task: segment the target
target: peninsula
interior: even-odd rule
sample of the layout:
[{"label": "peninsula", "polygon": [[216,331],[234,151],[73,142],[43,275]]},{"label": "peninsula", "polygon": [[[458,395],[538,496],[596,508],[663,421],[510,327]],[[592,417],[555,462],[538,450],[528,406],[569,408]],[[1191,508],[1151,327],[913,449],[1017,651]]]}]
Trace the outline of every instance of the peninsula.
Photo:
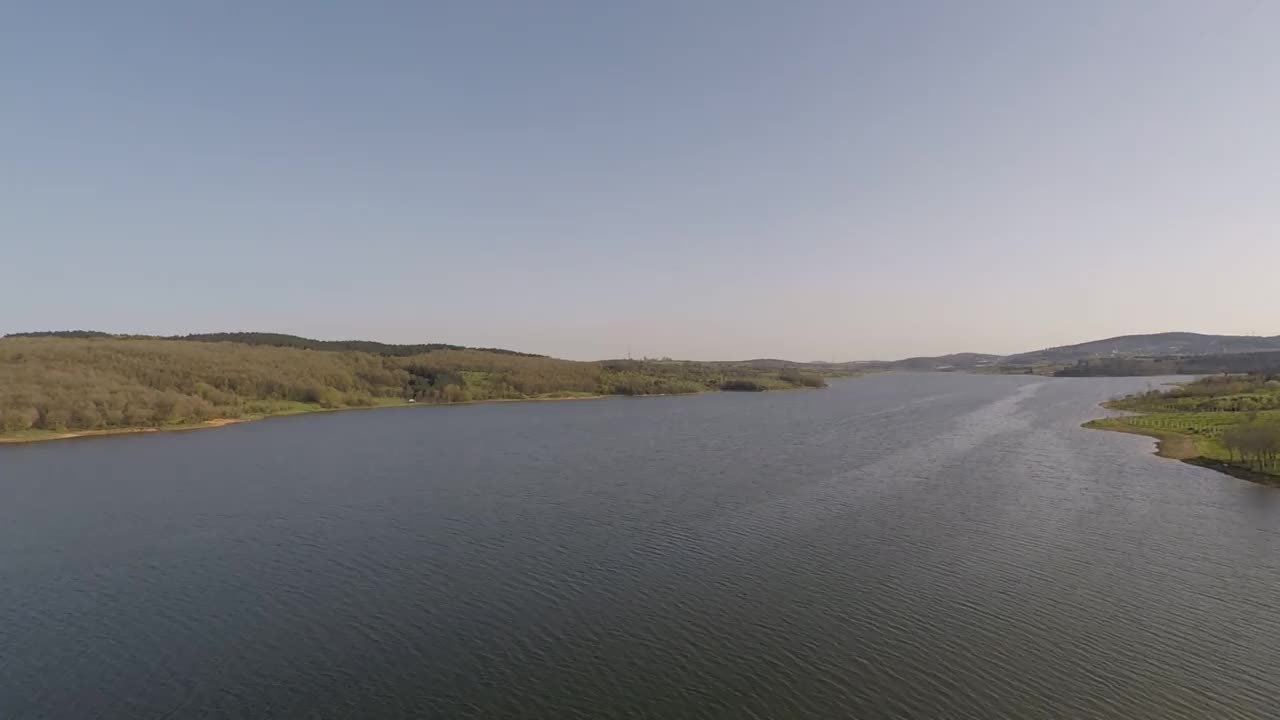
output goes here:
[{"label": "peninsula", "polygon": [[1271,485],[1280,485],[1280,374],[1263,374],[1207,376],[1191,382],[1164,388],[1157,388],[1104,403],[1104,407],[1129,413],[1087,422],[1084,427],[1145,435],[1158,440],[1157,454],[1223,472],[1240,478]]}]

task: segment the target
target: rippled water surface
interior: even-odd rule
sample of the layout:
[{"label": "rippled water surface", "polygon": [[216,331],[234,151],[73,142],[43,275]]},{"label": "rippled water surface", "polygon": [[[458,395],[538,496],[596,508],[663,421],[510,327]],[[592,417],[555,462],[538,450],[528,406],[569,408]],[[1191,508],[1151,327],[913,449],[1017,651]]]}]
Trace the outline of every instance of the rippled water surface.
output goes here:
[{"label": "rippled water surface", "polygon": [[836,382],[826,391],[387,410],[280,419],[216,430],[0,448],[0,718],[1160,718],[1272,718],[1280,705],[1280,492],[1151,455],[1147,439],[1078,429],[1102,399],[1146,386],[1147,379],[1061,379],[943,375],[882,375]]}]

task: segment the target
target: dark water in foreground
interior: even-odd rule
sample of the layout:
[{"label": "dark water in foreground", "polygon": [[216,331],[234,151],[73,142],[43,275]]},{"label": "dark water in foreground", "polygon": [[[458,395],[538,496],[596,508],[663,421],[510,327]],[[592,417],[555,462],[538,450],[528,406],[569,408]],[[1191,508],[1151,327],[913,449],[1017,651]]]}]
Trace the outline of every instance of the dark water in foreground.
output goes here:
[{"label": "dark water in foreground", "polygon": [[0,448],[0,718],[1126,718],[1275,718],[1280,697],[1280,492],[1150,455],[1144,438],[1077,429],[1106,397],[1145,386],[1146,379],[1047,379],[899,374],[841,381],[827,391],[409,409],[282,419],[218,430]]}]

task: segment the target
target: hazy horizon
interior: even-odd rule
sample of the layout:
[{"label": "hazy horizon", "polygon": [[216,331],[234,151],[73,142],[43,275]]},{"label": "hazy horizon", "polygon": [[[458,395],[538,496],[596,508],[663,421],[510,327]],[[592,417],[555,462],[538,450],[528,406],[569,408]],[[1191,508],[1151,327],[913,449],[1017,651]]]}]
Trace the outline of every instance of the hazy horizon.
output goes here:
[{"label": "hazy horizon", "polygon": [[[126,330],[104,330],[100,328],[45,328],[18,330],[0,328],[0,337],[13,333],[72,331],[95,331],[127,336],[134,335],[168,337],[217,333],[257,333],[297,335],[314,340],[339,342],[348,341],[369,341],[393,344],[430,344],[434,343],[530,352],[526,349],[498,343],[482,346],[436,338],[401,340],[360,336],[314,336],[272,329],[239,328],[228,330],[187,330],[178,332],[148,333]],[[764,354],[747,357],[703,356],[677,356],[666,353],[640,352],[632,347],[622,354],[596,357],[579,357],[549,354],[553,357],[584,361],[596,361],[628,358],[641,359],[664,359],[703,361],[739,361],[769,359],[809,362],[895,361],[919,356],[859,357],[791,357],[774,354]],[[1193,330],[1165,330],[1146,333],[1124,333],[1118,336],[1094,337],[1042,346],[1002,352],[983,350],[950,350],[924,355],[928,357],[970,353],[1006,356],[1133,335],[1147,335],[1180,332],[1207,335],[1225,335],[1225,333],[1200,332]]]},{"label": "hazy horizon", "polygon": [[1273,296],[1280,251],[1279,99],[1270,90],[1280,65],[1271,29],[1280,24],[1280,5],[1245,2],[882,4],[650,3],[618,7],[563,2],[325,7],[244,3],[178,10],[164,3],[26,3],[9,11],[0,34],[0,86],[14,102],[1,117],[0,237],[4,239],[2,332],[79,328],[152,334],[260,330],[322,338],[494,346],[576,359],[640,356],[709,359],[873,360],[963,352],[1009,354],[1127,334],[1176,331],[1248,335],[1280,335]]}]

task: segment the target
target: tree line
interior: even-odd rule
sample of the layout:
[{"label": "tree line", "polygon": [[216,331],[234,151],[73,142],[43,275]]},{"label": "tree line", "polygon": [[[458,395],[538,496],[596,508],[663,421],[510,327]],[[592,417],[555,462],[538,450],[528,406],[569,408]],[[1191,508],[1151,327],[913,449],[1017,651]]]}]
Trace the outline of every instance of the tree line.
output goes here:
[{"label": "tree line", "polygon": [[1233,461],[1237,459],[1248,464],[1255,470],[1280,470],[1280,422],[1255,419],[1249,422],[1229,428],[1222,433],[1220,441],[1228,451]]}]

